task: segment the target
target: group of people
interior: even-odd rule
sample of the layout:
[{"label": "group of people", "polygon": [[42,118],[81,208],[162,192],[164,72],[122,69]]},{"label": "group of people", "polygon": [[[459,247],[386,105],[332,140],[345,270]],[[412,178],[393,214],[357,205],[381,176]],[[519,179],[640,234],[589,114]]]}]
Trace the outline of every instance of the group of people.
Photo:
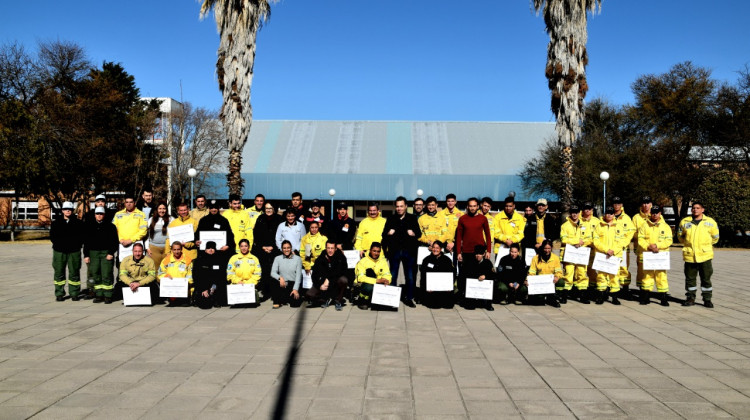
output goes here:
[{"label": "group of people", "polygon": [[[644,269],[644,254],[668,252],[674,236],[650,197],[644,197],[638,213],[631,218],[623,210],[623,201],[616,197],[600,219],[593,215],[593,204],[572,205],[564,222],[549,212],[545,198],[517,212],[514,197],[505,198],[501,212],[493,213],[493,199],[468,198],[465,212],[458,209],[455,195],[448,194],[440,211],[436,197],[415,200],[409,213],[407,198],[397,197],[393,214],[384,219],[377,203],[368,203],[367,216],[358,223],[350,217],[347,202],[337,202],[332,217],[325,217],[318,199],[305,206],[300,193],[293,193],[289,206],[282,213],[260,193],[246,209],[238,195],[229,196],[228,208],[222,212],[220,202],[199,195],[191,211],[187,203],[177,205],[177,217],[170,216],[166,202],[154,203],[152,192],[146,191],[137,204],[134,196],[125,196],[122,211],[107,210],[105,195],[97,195],[94,207],[79,219],[71,202],[63,203],[61,215],[51,225],[55,293],[57,301],[65,301],[65,284],[73,302],[85,297],[108,304],[121,297],[123,289],[137,292],[142,285],[149,288],[152,303],[167,303],[171,306],[193,305],[205,308],[227,305],[227,284],[253,284],[256,305],[271,298],[273,307],[311,305],[341,309],[347,299],[361,309],[370,309],[377,284],[395,286],[402,268],[401,302],[410,308],[420,304],[433,308],[451,308],[457,303],[467,309],[481,307],[493,311],[493,304],[547,304],[556,307],[571,301],[620,304],[619,298],[631,299],[628,263],[631,241],[637,258],[636,279],[640,304],[649,304],[654,287],[662,305],[669,306],[667,270]],[[683,244],[686,297],[683,306],[695,305],[699,275],[704,306],[713,308],[711,283],[713,248],[719,238],[718,228],[699,202],[692,202],[692,215],[681,220],[674,235]],[[160,298],[159,285],[166,278],[188,279],[188,298]],[[528,276],[548,276],[554,284],[554,293],[528,295]],[[492,281],[492,299],[466,298],[468,281]],[[596,254],[622,262],[614,274],[592,268]],[[431,273],[451,273],[453,288],[433,290],[428,279]],[[565,252],[574,253],[573,247],[589,256],[587,261],[566,262]],[[88,274],[86,294],[81,290],[81,250]],[[560,256],[552,252],[556,241],[561,245]]]}]

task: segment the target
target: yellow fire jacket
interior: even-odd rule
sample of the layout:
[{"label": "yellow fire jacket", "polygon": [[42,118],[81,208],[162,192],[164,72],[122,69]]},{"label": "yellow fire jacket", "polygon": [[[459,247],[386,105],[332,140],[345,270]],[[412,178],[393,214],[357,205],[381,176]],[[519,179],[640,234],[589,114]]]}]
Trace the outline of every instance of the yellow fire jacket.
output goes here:
[{"label": "yellow fire jacket", "polygon": [[192,284],[192,259],[183,252],[183,253],[180,259],[176,259],[171,253],[164,258],[160,264],[157,276],[160,282],[164,277],[169,276],[172,278],[187,278],[189,283]]},{"label": "yellow fire jacket", "polygon": [[196,227],[201,218],[209,214],[209,209],[207,208],[202,209],[194,208],[195,209],[191,210],[189,214],[192,219],[196,221]]},{"label": "yellow fire jacket", "polygon": [[636,229],[633,223],[631,218],[623,211],[620,215],[615,215],[615,223],[620,226],[624,234],[625,239],[627,239],[627,243],[625,244],[624,248],[626,248],[632,240],[636,233]]},{"label": "yellow fire jacket", "polygon": [[605,254],[610,250],[614,250],[614,256],[621,258],[624,247],[628,245],[630,241],[630,233],[623,231],[622,226],[618,224],[613,220],[611,224],[606,223],[603,219],[595,230],[593,236],[593,244],[596,251]]},{"label": "yellow fire jacket", "polygon": [[142,240],[147,235],[147,223],[145,215],[141,210],[135,209],[130,213],[123,209],[115,214],[113,222],[117,229],[119,240],[130,240],[134,242]]},{"label": "yellow fire jacket", "polygon": [[379,213],[376,218],[368,217],[361,221],[357,230],[354,248],[360,251],[368,252],[370,247],[373,242],[381,242],[383,231],[386,221]]},{"label": "yellow fire jacket", "polygon": [[[491,238],[484,238],[486,242],[490,242],[491,244],[494,240],[496,230],[495,223],[495,219],[497,215],[492,216],[492,214],[488,212],[488,213],[483,215],[487,218],[487,219],[490,231],[490,234]],[[481,211],[480,209],[480,213],[481,215]]]},{"label": "yellow fire jacket", "polygon": [[581,219],[579,218],[578,223],[575,223],[568,217],[561,227],[561,241],[564,246],[560,249],[560,258],[564,258],[564,252],[565,246],[570,245],[574,246],[583,241],[583,246],[591,246],[593,243],[593,231],[588,226],[583,224]]},{"label": "yellow fire jacket", "polygon": [[[387,259],[382,257],[377,260],[373,260],[368,254],[358,262],[355,268],[355,282],[362,283],[375,284],[378,279],[383,278],[388,280],[390,285],[392,278]],[[366,272],[368,269],[372,269],[377,276],[377,277],[368,276]]]},{"label": "yellow fire jacket", "polygon": [[150,283],[156,279],[156,270],[154,261],[149,256],[144,256],[140,261],[136,262],[132,255],[125,258],[120,265],[119,276],[119,280],[126,285],[130,285],[131,282],[137,282],[143,285]]},{"label": "yellow fire jacket", "polygon": [[438,212],[443,216],[446,227],[446,233],[444,237],[445,242],[455,242],[455,235],[458,223],[459,218],[465,214],[457,208],[454,208],[454,212],[450,213],[447,207]]},{"label": "yellow fire jacket", "polygon": [[437,240],[444,241],[447,234],[447,225],[441,212],[436,212],[435,216],[432,216],[426,213],[419,217],[418,222],[422,233],[419,239],[419,241],[425,244],[428,244]]},{"label": "yellow fire jacket", "polygon": [[563,275],[562,267],[560,258],[556,254],[551,254],[549,260],[546,262],[541,259],[539,255],[535,255],[532,260],[528,273],[528,275],[544,275],[553,274],[557,278]]},{"label": "yellow fire jacket", "polygon": [[[325,245],[327,241],[327,237],[318,233],[314,235],[308,233],[301,239],[300,252],[302,259],[302,263],[303,269],[307,271],[311,270],[314,263],[318,257],[325,249]],[[309,246],[311,251],[311,255],[308,260],[306,246]]]},{"label": "yellow fire jacket", "polygon": [[649,245],[655,243],[660,251],[668,251],[673,242],[673,238],[671,228],[662,218],[656,223],[651,222],[650,219],[642,223],[638,231],[638,255],[639,261],[643,261],[643,252],[646,251]]},{"label": "yellow fire jacket", "polygon": [[713,247],[719,240],[719,231],[718,226],[714,219],[704,215],[702,219],[698,224],[690,217],[683,218],[678,227],[677,234],[679,242],[683,244],[683,258],[685,262],[696,263],[701,263],[713,259]]},{"label": "yellow fire jacket", "polygon": [[[180,217],[173,219],[168,226],[168,228],[178,227],[185,225],[193,225],[193,232],[197,231],[198,221],[188,216],[187,218],[183,219]],[[183,243],[183,254],[188,256],[191,260],[197,258],[198,254],[198,250],[193,241],[189,242]],[[171,250],[171,239],[167,237],[165,250]]]},{"label": "yellow fire jacket", "polygon": [[248,239],[250,247],[252,248],[253,242],[253,228],[249,217],[247,211],[243,210],[239,210],[227,209],[222,214],[229,222],[235,239],[237,252],[239,249],[239,242],[243,239]]},{"label": "yellow fire jacket", "polygon": [[640,252],[638,245],[638,234],[640,227],[646,223],[646,221],[650,219],[650,213],[645,213],[638,211],[640,212],[632,217],[632,221],[634,228],[634,234],[633,239],[635,242],[635,251],[638,255]]},{"label": "yellow fire jacket", "polygon": [[514,243],[520,243],[524,236],[524,232],[526,221],[522,214],[514,211],[513,215],[509,218],[503,210],[494,217],[495,228],[494,226],[495,251],[498,251],[502,243],[509,239]]},{"label": "yellow fire jacket", "polygon": [[244,255],[240,253],[233,256],[229,261],[227,268],[227,280],[233,284],[238,284],[242,282],[247,283],[257,284],[261,276],[261,267],[258,259],[250,253]]}]

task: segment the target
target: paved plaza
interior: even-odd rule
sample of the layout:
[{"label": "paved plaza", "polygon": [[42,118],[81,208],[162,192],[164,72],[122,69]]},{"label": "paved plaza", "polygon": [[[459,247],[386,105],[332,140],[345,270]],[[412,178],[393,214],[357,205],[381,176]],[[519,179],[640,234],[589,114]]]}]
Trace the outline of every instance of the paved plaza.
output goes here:
[{"label": "paved plaza", "polygon": [[347,305],[341,313],[332,309],[271,309],[270,301],[255,309],[213,309],[150,307],[129,308],[82,301],[54,302],[50,244],[38,242],[0,245],[0,418],[111,419],[271,418],[279,401],[285,418],[351,419],[356,418],[633,418],[750,418],[750,282],[747,275],[750,250],[718,250],[714,262],[714,309],[679,306],[684,290],[680,252],[673,252],[669,286],[674,300],[670,307],[624,302],[622,306],[569,303],[561,308],[495,305],[496,311],[439,310],[400,308],[398,312],[363,311]]}]

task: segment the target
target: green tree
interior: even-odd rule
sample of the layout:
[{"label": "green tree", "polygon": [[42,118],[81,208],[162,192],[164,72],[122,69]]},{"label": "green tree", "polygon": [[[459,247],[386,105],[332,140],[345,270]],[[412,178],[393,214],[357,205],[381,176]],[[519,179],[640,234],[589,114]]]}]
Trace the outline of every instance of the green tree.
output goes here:
[{"label": "green tree", "polygon": [[719,225],[722,243],[736,243],[737,238],[743,238],[745,232],[750,230],[750,183],[750,178],[728,170],[720,170],[708,176],[696,190],[695,199],[703,203],[706,209],[706,213],[716,220]]},{"label": "green tree", "polygon": [[213,9],[220,37],[220,44],[218,49],[217,72],[219,88],[223,95],[223,103],[219,117],[222,122],[229,152],[229,167],[227,182],[230,194],[242,194],[243,180],[241,175],[242,159],[242,150],[248,138],[252,121],[252,111],[250,99],[257,34],[263,22],[270,17],[270,7],[269,0],[203,0],[201,8],[201,16],[204,17]]}]

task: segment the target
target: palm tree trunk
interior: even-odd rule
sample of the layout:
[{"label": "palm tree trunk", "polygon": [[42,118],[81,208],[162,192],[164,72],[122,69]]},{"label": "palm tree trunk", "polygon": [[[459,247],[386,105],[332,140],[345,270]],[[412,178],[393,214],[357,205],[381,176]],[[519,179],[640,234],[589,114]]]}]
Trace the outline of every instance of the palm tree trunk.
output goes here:
[{"label": "palm tree trunk", "polygon": [[568,145],[569,146],[563,146],[561,150],[562,173],[563,181],[563,189],[561,199],[562,208],[563,212],[567,212],[573,203],[573,160],[572,147]]},{"label": "palm tree trunk", "polygon": [[227,184],[229,188],[229,195],[233,194],[242,195],[244,181],[241,174],[242,160],[242,151],[233,149],[229,154],[229,171],[227,177]]}]

